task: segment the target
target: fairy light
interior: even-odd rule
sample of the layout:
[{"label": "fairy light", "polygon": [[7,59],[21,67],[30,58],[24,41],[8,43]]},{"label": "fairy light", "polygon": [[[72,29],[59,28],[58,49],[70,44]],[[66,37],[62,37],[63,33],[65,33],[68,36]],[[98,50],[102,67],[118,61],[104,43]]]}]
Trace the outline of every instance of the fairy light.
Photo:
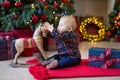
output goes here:
[{"label": "fairy light", "polygon": [[64,3],[61,3],[60,7],[62,7]]},{"label": "fairy light", "polygon": [[53,11],[53,14],[55,14],[55,11]]},{"label": "fairy light", "polygon": [[116,17],[116,20],[114,20],[114,24],[116,25],[116,29],[118,27],[120,27],[119,21],[120,19],[120,11]]},{"label": "fairy light", "polygon": [[30,22],[27,22],[28,25]]},{"label": "fairy light", "polygon": [[56,20],[59,18],[56,16],[55,19]]},{"label": "fairy light", "polygon": [[35,5],[33,4],[30,5],[32,6],[30,7],[35,8]]}]

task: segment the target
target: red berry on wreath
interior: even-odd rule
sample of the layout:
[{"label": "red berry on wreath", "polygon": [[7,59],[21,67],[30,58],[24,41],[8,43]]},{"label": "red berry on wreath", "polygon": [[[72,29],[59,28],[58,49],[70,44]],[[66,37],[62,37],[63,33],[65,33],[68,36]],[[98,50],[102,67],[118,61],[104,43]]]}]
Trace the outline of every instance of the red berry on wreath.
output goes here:
[{"label": "red berry on wreath", "polygon": [[3,7],[8,8],[10,7],[10,2],[6,0],[2,3]]},{"label": "red berry on wreath", "polygon": [[39,16],[35,15],[33,16],[32,17],[32,22],[34,23],[38,21],[38,17]]}]

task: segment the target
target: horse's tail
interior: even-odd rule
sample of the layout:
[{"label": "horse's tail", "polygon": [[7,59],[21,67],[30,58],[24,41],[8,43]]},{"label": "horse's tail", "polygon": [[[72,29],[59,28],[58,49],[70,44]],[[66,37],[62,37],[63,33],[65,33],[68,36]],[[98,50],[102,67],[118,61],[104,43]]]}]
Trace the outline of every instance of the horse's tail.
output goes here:
[{"label": "horse's tail", "polygon": [[12,40],[11,45],[11,52],[14,59],[16,52],[17,54],[17,51],[15,47],[15,41],[17,40]]}]

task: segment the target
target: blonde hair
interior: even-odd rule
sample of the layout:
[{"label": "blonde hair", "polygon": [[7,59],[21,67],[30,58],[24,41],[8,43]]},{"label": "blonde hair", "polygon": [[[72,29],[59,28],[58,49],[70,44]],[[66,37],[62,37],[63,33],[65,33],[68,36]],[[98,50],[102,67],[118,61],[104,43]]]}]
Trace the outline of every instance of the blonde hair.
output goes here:
[{"label": "blonde hair", "polygon": [[74,31],[75,30],[77,26],[76,21],[74,17],[75,16],[65,16],[61,17],[61,20],[64,20],[65,25],[71,27],[72,27],[72,31]]}]

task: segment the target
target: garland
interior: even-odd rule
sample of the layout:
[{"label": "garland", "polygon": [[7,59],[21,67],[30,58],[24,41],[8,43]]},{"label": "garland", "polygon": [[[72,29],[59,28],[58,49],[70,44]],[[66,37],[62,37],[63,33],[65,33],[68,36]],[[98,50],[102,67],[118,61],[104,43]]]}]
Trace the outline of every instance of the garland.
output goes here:
[{"label": "garland", "polygon": [[[87,39],[89,41],[93,41],[91,42],[103,40],[105,35],[105,28],[106,28],[103,23],[100,19],[99,17],[88,17],[82,21],[80,25],[80,28],[79,29],[82,35],[83,35],[83,39]],[[96,27],[99,27],[98,34],[91,34],[87,32],[86,27],[89,23],[90,25],[92,23],[98,26]]]}]

